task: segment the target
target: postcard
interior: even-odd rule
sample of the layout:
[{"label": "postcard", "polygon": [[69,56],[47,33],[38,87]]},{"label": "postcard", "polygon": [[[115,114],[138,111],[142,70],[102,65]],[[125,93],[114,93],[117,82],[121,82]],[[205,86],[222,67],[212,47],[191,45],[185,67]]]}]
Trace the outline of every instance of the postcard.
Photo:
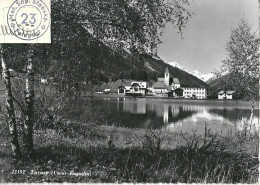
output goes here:
[{"label": "postcard", "polygon": [[1,64],[0,89],[0,183],[107,183],[120,184],[127,183],[212,184],[259,184],[259,7],[259,1],[255,0],[0,0],[0,60]]}]

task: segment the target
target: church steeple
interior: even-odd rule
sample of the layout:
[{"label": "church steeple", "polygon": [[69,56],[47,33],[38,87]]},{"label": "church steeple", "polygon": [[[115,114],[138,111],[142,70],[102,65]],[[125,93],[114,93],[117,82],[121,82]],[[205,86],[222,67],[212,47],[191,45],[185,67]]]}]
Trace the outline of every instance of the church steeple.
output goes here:
[{"label": "church steeple", "polygon": [[167,66],[165,73],[168,73],[169,75],[169,70]]},{"label": "church steeple", "polygon": [[165,83],[168,87],[170,84],[170,76],[168,66],[165,71]]}]

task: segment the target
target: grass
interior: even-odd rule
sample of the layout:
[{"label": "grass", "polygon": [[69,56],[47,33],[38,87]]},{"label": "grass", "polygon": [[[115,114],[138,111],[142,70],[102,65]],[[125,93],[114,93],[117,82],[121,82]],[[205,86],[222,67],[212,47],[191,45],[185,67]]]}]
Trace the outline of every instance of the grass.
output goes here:
[{"label": "grass", "polygon": [[[256,134],[245,137],[242,133],[235,136],[213,135],[209,133],[203,135],[180,133],[173,133],[166,131],[120,128],[113,126],[98,126],[91,129],[90,133],[84,135],[72,131],[69,135],[62,132],[51,129],[42,130],[36,130],[34,135],[35,147],[35,162],[22,161],[17,163],[11,159],[8,138],[1,136],[2,146],[0,152],[0,164],[2,169],[1,182],[106,182],[117,183],[126,182],[167,182],[175,183],[179,182],[186,183],[256,183],[258,180],[258,142],[259,138]],[[52,172],[61,174],[40,174],[34,175],[30,174],[31,170],[38,172]],[[25,170],[25,174],[11,174],[13,169]],[[109,141],[114,144],[109,146]]]},{"label": "grass", "polygon": [[[35,158],[33,162],[24,159],[18,162],[14,160],[11,155],[7,125],[3,118],[0,127],[0,182],[17,182],[21,183],[26,182],[76,182],[99,183],[103,182],[118,183],[128,182],[135,183],[155,183],[159,182],[170,183],[258,183],[258,164],[259,136],[256,134],[237,133],[236,135],[213,135],[205,126],[205,133],[201,135],[195,133],[191,134],[185,133],[175,133],[165,130],[134,129],[118,127],[111,125],[104,126],[108,120],[104,111],[94,106],[95,102],[74,101],[74,103],[69,103],[62,106],[62,109],[52,109],[37,108],[36,114],[37,118],[34,130]],[[49,102],[41,100],[44,103],[54,102],[50,98]]]}]

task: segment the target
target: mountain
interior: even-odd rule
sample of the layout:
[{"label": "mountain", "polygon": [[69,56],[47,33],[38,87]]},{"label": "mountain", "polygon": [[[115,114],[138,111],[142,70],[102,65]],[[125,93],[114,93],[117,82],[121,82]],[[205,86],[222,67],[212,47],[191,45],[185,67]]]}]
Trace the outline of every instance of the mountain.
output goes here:
[{"label": "mountain", "polygon": [[192,74],[194,76],[195,76],[200,79],[204,81],[205,82],[206,82],[210,79],[214,78],[215,76],[213,73],[205,74],[202,73],[197,70],[195,70],[189,73]]},{"label": "mountain", "polygon": [[225,75],[224,76],[217,78],[208,80],[207,82],[209,86],[219,89],[222,89],[223,87],[223,81],[225,81],[225,79],[229,76]]},{"label": "mountain", "polygon": [[168,62],[168,64],[174,67],[179,68],[179,69],[188,73],[192,75],[205,82],[206,82],[210,79],[214,78],[216,76],[212,73],[206,74],[204,74],[197,70],[195,70],[191,72],[190,72],[187,70],[177,62]]},{"label": "mountain", "polygon": [[[65,83],[71,83],[72,86],[77,86],[77,82],[81,81],[96,84],[100,82],[106,82],[115,81],[119,79],[126,79],[143,80],[147,81],[152,80],[157,80],[158,77],[164,77],[165,70],[168,66],[171,76],[178,78],[182,86],[208,86],[205,82],[182,70],[177,67],[174,67],[166,63],[158,57],[146,54],[139,56],[135,56],[130,52],[125,50],[123,47],[117,48],[110,47],[103,42],[96,39],[80,24],[67,23],[65,26],[68,32],[61,32],[57,29],[53,28],[52,32],[53,34],[51,45],[39,45],[37,49],[35,49],[37,52],[34,59],[37,65],[36,74],[39,75],[45,76],[46,78],[53,77],[56,83],[62,84]],[[16,57],[14,61],[20,61],[18,62],[12,62],[11,54],[8,54],[9,58],[6,59],[14,70],[21,73],[27,60],[27,55],[25,54],[27,50],[25,45],[23,49],[20,45],[16,49]]]},{"label": "mountain", "polygon": [[[105,56],[103,53],[103,57],[111,58],[110,51],[113,55],[112,59],[116,56],[117,59],[120,59],[120,61],[116,60],[116,59],[102,63],[98,66],[102,66],[102,69],[109,73],[112,78],[110,80],[115,81],[118,79],[131,79],[148,81],[151,80],[157,80],[157,77],[164,77],[164,73],[166,68],[168,67],[171,77],[178,78],[182,86],[199,87],[201,86],[208,87],[208,84],[194,76],[185,71],[184,67],[183,67],[176,62],[175,61],[175,66],[172,66],[174,63],[168,64],[163,61],[160,57],[152,55],[147,54],[143,54],[141,58],[133,56],[129,51],[125,49],[128,46],[121,48],[114,48],[112,49],[104,43],[98,45],[102,48],[104,54],[104,50],[106,54]],[[106,59],[102,60],[106,61]]]},{"label": "mountain", "polygon": [[214,75],[213,77],[207,80],[206,83],[209,84],[213,81],[217,79],[216,75],[215,77]]},{"label": "mountain", "polygon": [[178,63],[176,62],[168,62],[168,64],[172,66],[180,69],[184,71],[189,72],[185,70],[185,68]]},{"label": "mountain", "polygon": [[171,77],[172,76],[179,79],[181,86],[183,86],[188,87],[186,86],[194,87],[198,87],[203,86],[208,87],[208,84],[206,83],[194,76],[185,71],[182,70],[177,67],[173,67],[173,66],[166,63],[160,59],[157,59],[151,56],[147,55],[145,56],[144,57],[145,61],[145,65],[148,70],[156,71],[158,73],[158,77],[163,77],[164,75],[165,69],[168,67]]}]

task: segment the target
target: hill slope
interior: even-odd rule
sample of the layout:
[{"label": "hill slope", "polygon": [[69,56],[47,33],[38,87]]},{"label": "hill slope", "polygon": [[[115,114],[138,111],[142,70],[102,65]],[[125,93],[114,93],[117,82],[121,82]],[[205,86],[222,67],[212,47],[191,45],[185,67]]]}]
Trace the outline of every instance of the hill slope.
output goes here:
[{"label": "hill slope", "polygon": [[[208,87],[207,83],[184,71],[165,63],[161,59],[156,59],[148,55],[143,55],[144,62],[140,57],[135,57],[130,53],[121,49],[114,49],[97,40],[80,24],[67,23],[65,26],[68,32],[62,32],[60,33],[58,29],[52,28],[53,37],[52,44],[48,46],[44,46],[40,45],[35,51],[37,50],[34,60],[36,64],[36,73],[42,75],[47,78],[50,77],[54,77],[56,83],[72,83],[81,81],[102,82],[116,81],[118,79],[133,79],[132,76],[137,76],[141,80],[155,80],[159,77],[163,77],[167,66],[172,77],[179,78],[182,87],[183,86],[197,87],[202,86]],[[26,50],[19,46],[12,55],[7,53],[8,58],[6,59],[12,68],[18,72],[22,72],[27,60]],[[16,56],[14,60],[11,56]]]},{"label": "hill slope", "polygon": [[220,89],[222,89],[223,85],[223,81],[225,81],[225,79],[229,76],[225,75],[224,76],[211,80],[213,79],[211,79],[207,81],[208,85],[215,88]]},{"label": "hill slope", "polygon": [[[179,69],[179,68],[171,66],[172,65],[167,64],[161,60],[153,58],[154,57],[149,56],[145,56],[146,68],[149,70],[155,70],[158,74],[159,77],[163,77],[164,75],[165,69],[168,67],[171,77],[172,76],[175,78],[179,78],[179,80],[181,84],[182,87],[188,87],[186,86],[194,87],[198,87],[203,86],[208,87],[209,85],[196,77],[190,74],[189,73]],[[150,67],[147,67],[148,66]]]}]

